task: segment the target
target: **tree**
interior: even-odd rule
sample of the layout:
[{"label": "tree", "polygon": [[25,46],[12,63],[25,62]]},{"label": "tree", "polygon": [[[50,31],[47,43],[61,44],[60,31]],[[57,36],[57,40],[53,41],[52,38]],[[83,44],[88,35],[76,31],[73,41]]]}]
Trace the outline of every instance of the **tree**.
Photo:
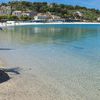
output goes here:
[{"label": "tree", "polygon": [[8,18],[7,19],[11,21],[12,20],[16,20],[20,19],[16,16],[14,15],[10,15],[6,17]]},{"label": "tree", "polygon": [[21,15],[20,20],[24,21],[29,20],[30,20],[32,19],[28,16],[22,16]]}]

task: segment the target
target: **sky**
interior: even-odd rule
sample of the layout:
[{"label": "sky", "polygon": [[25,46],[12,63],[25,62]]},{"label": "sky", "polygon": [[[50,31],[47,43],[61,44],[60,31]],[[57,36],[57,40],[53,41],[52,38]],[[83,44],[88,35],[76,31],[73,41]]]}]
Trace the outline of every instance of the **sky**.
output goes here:
[{"label": "sky", "polygon": [[[100,11],[100,0],[26,0],[26,1],[39,2],[47,2],[52,3],[52,2],[56,3],[60,3],[72,5],[76,5],[85,6],[85,7],[99,9]],[[12,0],[0,0],[0,2],[7,2]]]}]

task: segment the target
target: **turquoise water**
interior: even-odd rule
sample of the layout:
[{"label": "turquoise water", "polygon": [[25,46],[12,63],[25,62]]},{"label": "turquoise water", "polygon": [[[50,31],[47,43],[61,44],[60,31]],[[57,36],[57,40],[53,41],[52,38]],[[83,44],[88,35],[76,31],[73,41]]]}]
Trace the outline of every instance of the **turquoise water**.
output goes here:
[{"label": "turquoise water", "polygon": [[[6,29],[2,32],[0,32],[0,48],[5,48],[5,49],[9,48],[11,50],[0,50],[0,54],[2,59],[5,59],[8,66],[18,66],[22,68],[22,73],[24,74],[31,73],[29,74],[34,74],[42,79],[48,84],[52,87],[58,92],[53,94],[57,97],[59,96],[59,100],[100,100],[100,25],[74,25],[71,24],[67,25],[48,25],[26,26],[22,26],[10,27]],[[27,71],[30,67],[31,71]],[[53,98],[49,100],[57,100]]]}]

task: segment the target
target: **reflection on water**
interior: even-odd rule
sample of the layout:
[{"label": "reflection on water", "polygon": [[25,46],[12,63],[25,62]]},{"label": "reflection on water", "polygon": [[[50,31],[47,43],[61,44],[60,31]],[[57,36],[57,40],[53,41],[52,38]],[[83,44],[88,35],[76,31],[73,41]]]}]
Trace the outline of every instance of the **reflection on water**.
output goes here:
[{"label": "reflection on water", "polygon": [[[0,31],[0,57],[4,57],[4,61],[6,61],[9,66],[18,66],[22,69],[21,74],[26,74],[27,77],[25,81],[28,81],[21,85],[21,90],[24,90],[23,86],[27,87],[27,82],[32,82],[28,84],[30,85],[28,86],[32,89],[30,90],[28,87],[28,92],[33,92],[31,90],[34,90],[34,85],[33,88],[31,84],[34,84],[33,77],[35,75],[37,79],[35,81],[39,78],[39,83],[42,84],[42,83],[47,85],[42,85],[42,89],[38,92],[40,96],[44,92],[46,93],[44,97],[47,96],[46,94],[50,93],[50,100],[58,100],[58,97],[60,97],[59,100],[100,100],[100,25],[50,25],[46,26],[45,24],[44,26],[38,25],[40,26],[24,26],[10,27],[6,30],[3,32]],[[55,97],[52,97],[52,93],[55,96]],[[34,45],[34,44],[38,44],[39,45]],[[18,88],[19,90],[19,86],[18,84]],[[15,83],[13,84],[16,84],[16,80]],[[55,99],[56,96],[57,99]],[[17,48],[20,47],[22,48]],[[34,92],[33,95],[34,97]]]},{"label": "reflection on water", "polygon": [[92,25],[63,25],[65,26],[61,25],[58,25],[58,27],[56,26],[39,26],[41,27],[37,26],[24,26],[10,27],[6,30],[4,32],[0,32],[0,44],[4,43],[7,44],[12,44],[10,45],[14,44],[14,45],[16,44],[23,45],[37,43],[54,43],[52,44],[57,43],[67,43],[75,41],[79,41],[83,39],[83,38],[94,37],[98,36],[100,32],[100,30],[99,26],[97,27],[94,26],[93,28],[89,27],[90,26]]}]

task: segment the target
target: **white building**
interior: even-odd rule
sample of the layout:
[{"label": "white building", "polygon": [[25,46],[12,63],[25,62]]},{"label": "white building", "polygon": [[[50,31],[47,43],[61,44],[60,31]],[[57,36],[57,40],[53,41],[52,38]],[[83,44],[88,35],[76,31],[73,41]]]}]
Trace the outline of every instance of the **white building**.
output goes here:
[{"label": "white building", "polygon": [[22,15],[22,11],[14,11],[13,10],[12,15],[18,16],[16,17],[21,17]]},{"label": "white building", "polygon": [[75,12],[74,13],[74,14],[80,17],[84,16],[83,15],[81,12],[77,11]]},{"label": "white building", "polygon": [[61,19],[61,17],[55,15],[51,15],[52,19],[57,20]]},{"label": "white building", "polygon": [[31,16],[31,11],[13,11],[12,15],[14,15],[18,17],[25,16]]},{"label": "white building", "polygon": [[84,16],[83,15],[81,12],[77,11],[73,13],[75,14],[74,15],[75,19],[80,19]]},{"label": "white building", "polygon": [[37,21],[42,20],[47,20],[51,17],[49,16],[48,15],[39,13],[39,15],[38,13],[35,17],[34,15],[34,20],[39,20]]},{"label": "white building", "polygon": [[22,12],[22,16],[30,16],[30,12]]},{"label": "white building", "polygon": [[100,21],[100,17],[99,18],[98,16],[97,21]]},{"label": "white building", "polygon": [[11,13],[11,7],[9,6],[1,6],[0,9],[0,15],[10,15]]}]

